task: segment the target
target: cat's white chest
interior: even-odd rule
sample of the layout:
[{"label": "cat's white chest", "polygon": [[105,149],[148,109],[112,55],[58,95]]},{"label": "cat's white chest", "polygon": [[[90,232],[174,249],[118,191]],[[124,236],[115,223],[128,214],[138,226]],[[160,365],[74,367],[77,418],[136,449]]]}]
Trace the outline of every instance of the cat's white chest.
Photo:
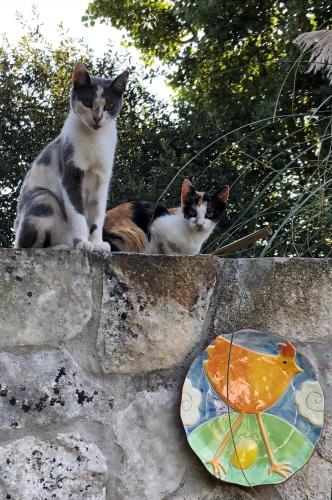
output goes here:
[{"label": "cat's white chest", "polygon": [[78,150],[77,157],[77,161],[85,171],[92,169],[101,173],[104,171],[105,173],[111,170],[113,163],[116,141],[116,136],[112,138],[112,131],[107,135],[108,129],[107,131],[98,131],[94,136],[87,138],[76,138],[76,143],[80,140],[80,149],[74,148]]},{"label": "cat's white chest", "polygon": [[180,253],[184,255],[195,255],[199,253],[200,247],[201,246],[199,240],[198,242],[196,238],[185,237],[184,234],[179,234],[175,232],[175,235],[174,232],[170,236],[170,240],[169,244],[172,244],[179,249]]},{"label": "cat's white chest", "polygon": [[166,215],[155,220],[152,226],[151,231],[154,248],[151,245],[152,253],[160,253],[166,244],[166,253],[170,253],[186,255],[194,255],[199,253],[201,245],[200,238],[188,231],[184,223],[181,215]]},{"label": "cat's white chest", "polygon": [[105,175],[101,174],[95,169],[89,168],[91,169],[86,170],[84,175],[83,184],[83,196],[84,204],[86,205],[93,194],[97,192],[101,185],[105,183],[106,179],[105,180]]}]

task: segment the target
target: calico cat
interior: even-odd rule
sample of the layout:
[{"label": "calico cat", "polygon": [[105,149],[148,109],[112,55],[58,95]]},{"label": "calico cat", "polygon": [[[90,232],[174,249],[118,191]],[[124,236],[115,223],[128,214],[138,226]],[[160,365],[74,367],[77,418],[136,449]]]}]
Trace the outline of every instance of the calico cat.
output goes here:
[{"label": "calico cat", "polygon": [[73,72],[73,84],[70,97],[70,111],[59,136],[42,151],[34,162],[23,183],[18,202],[18,210],[15,226],[16,236],[14,246],[18,248],[42,247],[71,248],[82,250],[97,250],[110,251],[110,245],[102,240],[102,230],[107,198],[108,187],[111,177],[117,137],[116,128],[116,119],[120,112],[123,102],[122,96],[128,80],[128,71],[124,72],[113,80],[97,77],[91,77],[83,64],[79,62],[75,66]]},{"label": "calico cat", "polygon": [[114,250],[150,254],[185,255],[195,255],[199,253],[203,244],[214,230],[224,213],[229,196],[229,186],[224,186],[215,193],[200,192],[196,191],[188,179],[185,179],[182,186],[181,195],[181,207],[168,209],[161,204],[157,205],[146,202],[133,202],[122,204],[107,212],[104,224],[104,239],[109,242]]}]

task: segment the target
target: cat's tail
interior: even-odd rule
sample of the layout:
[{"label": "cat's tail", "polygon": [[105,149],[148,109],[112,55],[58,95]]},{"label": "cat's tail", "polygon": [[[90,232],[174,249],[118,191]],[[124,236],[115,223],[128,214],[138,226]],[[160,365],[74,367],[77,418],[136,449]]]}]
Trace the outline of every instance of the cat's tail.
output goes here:
[{"label": "cat's tail", "polygon": [[113,252],[118,252],[123,251],[122,248],[125,243],[125,241],[124,237],[119,234],[110,231],[106,231],[104,227],[103,232],[103,241],[107,242],[110,244],[112,253]]}]

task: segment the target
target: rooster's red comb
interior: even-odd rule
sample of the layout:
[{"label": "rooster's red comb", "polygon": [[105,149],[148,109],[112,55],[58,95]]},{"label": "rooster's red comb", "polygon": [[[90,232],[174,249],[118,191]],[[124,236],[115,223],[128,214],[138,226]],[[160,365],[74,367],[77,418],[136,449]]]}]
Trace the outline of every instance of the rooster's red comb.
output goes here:
[{"label": "rooster's red comb", "polygon": [[296,349],[294,347],[290,342],[285,342],[287,343],[279,343],[278,346],[280,351],[283,356],[288,357],[295,357],[296,353]]}]

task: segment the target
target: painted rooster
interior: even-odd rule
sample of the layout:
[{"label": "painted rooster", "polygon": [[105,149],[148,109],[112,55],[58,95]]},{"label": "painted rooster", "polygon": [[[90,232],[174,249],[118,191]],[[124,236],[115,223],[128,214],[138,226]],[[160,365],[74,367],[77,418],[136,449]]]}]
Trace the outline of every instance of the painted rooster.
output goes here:
[{"label": "painted rooster", "polygon": [[[292,472],[288,463],[276,463],[261,413],[276,403],[285,392],[293,377],[302,371],[295,361],[296,351],[293,345],[288,342],[279,344],[279,355],[272,355],[254,351],[248,348],[232,343],[230,356],[229,358],[230,341],[221,336],[216,338],[215,345],[207,348],[208,359],[203,362],[205,372],[217,395],[234,410],[239,414],[234,420],[231,427],[220,444],[215,454],[207,463],[212,465],[214,474],[220,477],[221,470],[227,472],[219,460],[231,437],[239,427],[246,414],[255,414],[260,431],[271,465],[268,471],[269,475],[274,472],[286,478],[288,472]],[[227,389],[227,377],[229,377],[228,390]],[[227,368],[229,363],[229,374]]]}]

